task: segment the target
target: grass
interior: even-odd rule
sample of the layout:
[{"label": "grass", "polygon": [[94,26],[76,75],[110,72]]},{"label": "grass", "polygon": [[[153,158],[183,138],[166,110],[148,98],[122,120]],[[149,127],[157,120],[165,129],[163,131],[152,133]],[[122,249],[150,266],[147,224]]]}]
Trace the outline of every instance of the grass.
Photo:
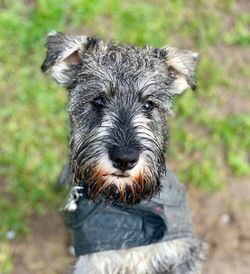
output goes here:
[{"label": "grass", "polygon": [[10,251],[7,243],[2,243],[0,247],[0,263],[2,274],[6,274],[11,273],[11,272],[13,268],[13,263],[12,263]]},{"label": "grass", "polygon": [[[226,183],[228,176],[242,176],[250,174],[249,159],[250,144],[249,140],[250,124],[250,116],[246,113],[223,114],[222,107],[221,90],[231,90],[236,97],[243,96],[245,100],[250,100],[249,88],[243,84],[236,87],[230,73],[226,73],[228,68],[221,64],[216,57],[217,48],[238,46],[241,51],[250,46],[249,31],[249,15],[245,13],[235,13],[235,1],[216,1],[192,0],[188,6],[185,0],[165,1],[86,0],[58,1],[47,0],[27,1],[1,1],[0,23],[1,27],[0,38],[0,80],[1,86],[0,119],[1,127],[0,160],[1,191],[0,209],[1,213],[0,234],[3,240],[6,231],[13,230],[19,235],[29,232],[27,221],[32,214],[44,214],[50,206],[59,206],[64,193],[59,194],[53,187],[67,154],[67,123],[66,106],[67,96],[66,92],[40,73],[39,69],[45,54],[44,42],[46,34],[51,30],[66,31],[96,35],[104,39],[135,44],[139,46],[150,44],[157,46],[169,44],[179,47],[187,47],[200,52],[201,58],[198,69],[198,93],[187,91],[182,97],[177,99],[174,108],[177,116],[170,119],[170,149],[168,157],[175,160],[178,173],[183,181],[212,190],[216,190]],[[11,272],[11,263],[7,247],[0,251],[0,262],[4,264],[5,273]],[[240,77],[248,74],[247,63],[238,68],[236,63],[234,69]],[[229,27],[225,24],[229,19],[234,22]]]}]

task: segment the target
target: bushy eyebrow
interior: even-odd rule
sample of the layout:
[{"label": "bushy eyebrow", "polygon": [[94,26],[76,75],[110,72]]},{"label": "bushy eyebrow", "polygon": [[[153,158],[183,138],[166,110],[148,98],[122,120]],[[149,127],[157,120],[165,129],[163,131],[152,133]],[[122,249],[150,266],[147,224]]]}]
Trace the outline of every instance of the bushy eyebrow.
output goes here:
[{"label": "bushy eyebrow", "polygon": [[139,91],[138,93],[140,98],[146,98],[150,96],[155,96],[157,95],[166,93],[165,88],[166,90],[166,87],[162,80],[157,82],[152,82],[143,86]]}]

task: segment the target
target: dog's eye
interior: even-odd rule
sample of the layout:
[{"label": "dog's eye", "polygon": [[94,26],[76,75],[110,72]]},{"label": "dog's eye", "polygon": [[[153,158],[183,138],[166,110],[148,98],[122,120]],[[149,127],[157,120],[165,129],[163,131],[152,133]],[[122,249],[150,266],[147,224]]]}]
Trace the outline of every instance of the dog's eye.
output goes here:
[{"label": "dog's eye", "polygon": [[104,107],[105,105],[105,101],[103,97],[98,97],[96,98],[92,101],[92,105],[96,108],[100,109]]},{"label": "dog's eye", "polygon": [[143,107],[145,111],[149,112],[153,110],[155,106],[155,105],[152,101],[148,100],[144,102]]}]

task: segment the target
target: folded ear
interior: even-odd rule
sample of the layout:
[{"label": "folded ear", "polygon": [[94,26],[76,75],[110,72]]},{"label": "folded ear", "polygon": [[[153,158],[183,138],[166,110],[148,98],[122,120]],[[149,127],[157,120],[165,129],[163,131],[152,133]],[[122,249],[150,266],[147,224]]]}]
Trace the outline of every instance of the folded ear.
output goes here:
[{"label": "folded ear", "polygon": [[86,45],[89,41],[90,38],[86,36],[69,36],[62,33],[52,32],[48,34],[46,43],[47,49],[47,54],[45,59],[40,69],[44,72],[50,70],[53,78],[61,85],[68,86],[72,83],[75,69],[81,62],[80,52],[85,49]]},{"label": "folded ear", "polygon": [[172,79],[170,87],[171,94],[180,94],[186,89],[190,87],[194,90],[196,89],[196,80],[195,73],[196,67],[198,60],[198,53],[195,53],[188,50],[184,50],[171,47],[164,47],[163,49],[165,62],[166,62],[168,73]]}]

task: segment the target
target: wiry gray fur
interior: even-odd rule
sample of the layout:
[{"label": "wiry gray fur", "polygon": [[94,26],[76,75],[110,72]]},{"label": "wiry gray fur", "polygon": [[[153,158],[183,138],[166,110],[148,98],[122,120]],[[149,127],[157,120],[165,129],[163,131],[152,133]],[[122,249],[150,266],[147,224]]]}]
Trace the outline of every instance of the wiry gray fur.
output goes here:
[{"label": "wiry gray fur", "polygon": [[[84,36],[70,36],[60,33],[53,32],[48,35],[47,42],[47,55],[42,67],[43,72],[50,70],[53,77],[58,83],[66,87],[69,93],[68,109],[70,121],[70,164],[65,168],[67,178],[72,178],[73,183],[82,185],[92,200],[98,195],[104,195],[108,201],[113,202],[137,203],[143,199],[150,198],[160,190],[160,177],[166,172],[165,157],[164,153],[167,147],[167,128],[165,122],[166,116],[170,113],[173,96],[182,93],[188,86],[195,90],[195,70],[198,54],[190,51],[177,49],[170,47],[154,48],[147,46],[143,48],[139,48],[132,46],[107,44],[97,39]],[[98,273],[115,273],[138,274],[143,273],[192,274],[199,273],[204,247],[200,241],[195,238],[184,238],[131,249],[114,251],[108,251],[82,256],[78,259],[73,274]],[[132,153],[139,150],[139,159],[133,168],[122,172],[116,168],[110,158],[110,153],[121,148],[126,153],[132,149]]]},{"label": "wiry gray fur", "polygon": [[73,274],[195,274],[200,273],[206,252],[206,245],[196,238],[183,238],[181,239],[176,239],[171,241],[158,243],[146,246],[133,248],[130,249],[106,251],[88,255],[80,256],[74,267]]}]

